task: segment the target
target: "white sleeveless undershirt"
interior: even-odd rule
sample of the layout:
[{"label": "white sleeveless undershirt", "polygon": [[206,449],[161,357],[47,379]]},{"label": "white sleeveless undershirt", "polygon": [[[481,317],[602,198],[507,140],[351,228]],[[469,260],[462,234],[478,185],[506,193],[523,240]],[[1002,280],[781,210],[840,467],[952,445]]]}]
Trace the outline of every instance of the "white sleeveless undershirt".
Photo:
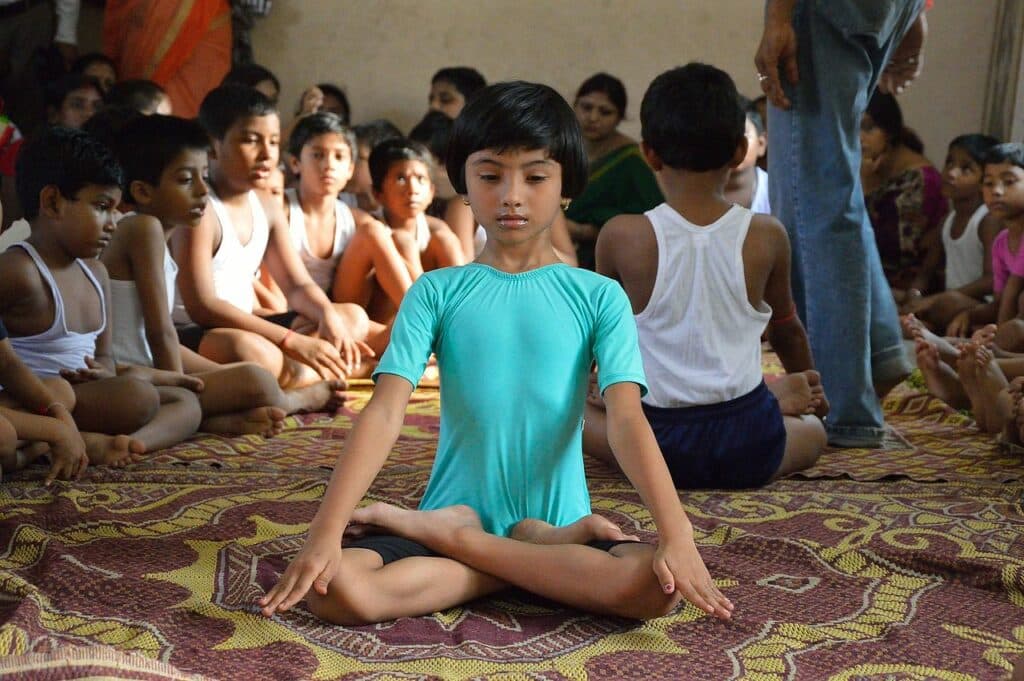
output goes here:
[{"label": "white sleeveless undershirt", "polygon": [[94,288],[99,298],[102,322],[97,330],[86,332],[75,332],[67,329],[64,299],[49,269],[32,245],[24,241],[13,244],[11,248],[21,248],[30,256],[51,292],[54,303],[54,319],[50,327],[44,332],[30,336],[8,337],[11,345],[20,360],[35,374],[42,377],[58,377],[62,369],[77,369],[86,367],[85,356],[95,357],[97,337],[106,329],[107,307],[102,287],[86,263],[79,259],[75,261]]},{"label": "white sleeveless undershirt", "polygon": [[[154,365],[152,354],[147,338],[142,304],[135,280],[120,280],[110,279],[112,340],[112,356],[117,364],[130,364],[149,367]],[[164,248],[162,274],[164,278],[167,303],[169,313],[173,308],[175,301],[176,281],[178,268],[168,250]]]},{"label": "white sleeveless undershirt", "polygon": [[748,302],[742,250],[753,212],[735,205],[711,225],[700,227],[689,222],[665,203],[645,213],[653,228],[658,248],[658,270],[650,299],[645,309],[635,316],[639,334],[639,343],[649,390],[643,401],[653,406],[671,408],[719,403],[745,395],[758,386],[762,379],[760,338],[771,316],[771,308],[764,301],[757,310]]},{"label": "white sleeveless undershirt", "polygon": [[[252,231],[249,241],[243,246],[223,204],[210,188],[209,205],[213,208],[221,227],[221,237],[220,244],[211,261],[213,283],[216,296],[246,313],[252,313],[255,305],[254,278],[262,262],[269,241],[269,225],[263,207],[254,191],[249,191],[248,196],[252,217]],[[176,298],[173,318],[176,324],[192,323],[179,294]]]},{"label": "white sleeveless undershirt", "polygon": [[978,232],[979,224],[988,213],[988,209],[983,203],[974,212],[969,219],[962,235],[955,240],[952,236],[952,228],[955,217],[955,211],[951,211],[944,221],[942,229],[942,239],[946,262],[946,290],[957,289],[979,279],[984,273],[984,246]]},{"label": "white sleeveless undershirt", "polygon": [[335,201],[335,224],[333,244],[330,255],[326,258],[321,258],[313,254],[310,249],[303,211],[295,189],[289,188],[285,192],[289,205],[289,231],[292,244],[316,284],[325,291],[329,291],[332,287],[336,269],[343,252],[355,233],[355,222],[350,208],[340,200]]}]

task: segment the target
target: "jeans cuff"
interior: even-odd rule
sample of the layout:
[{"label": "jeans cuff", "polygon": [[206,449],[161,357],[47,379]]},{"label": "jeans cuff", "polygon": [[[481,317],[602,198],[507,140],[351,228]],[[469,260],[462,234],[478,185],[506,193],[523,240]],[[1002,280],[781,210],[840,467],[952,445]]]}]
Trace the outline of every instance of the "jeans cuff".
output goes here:
[{"label": "jeans cuff", "polygon": [[845,448],[877,448],[883,443],[887,429],[868,426],[829,426],[826,418],[826,428],[829,446]]},{"label": "jeans cuff", "polygon": [[872,374],[872,379],[875,384],[888,382],[907,377],[912,372],[914,367],[909,358],[904,345],[900,344],[873,354],[871,358]]}]

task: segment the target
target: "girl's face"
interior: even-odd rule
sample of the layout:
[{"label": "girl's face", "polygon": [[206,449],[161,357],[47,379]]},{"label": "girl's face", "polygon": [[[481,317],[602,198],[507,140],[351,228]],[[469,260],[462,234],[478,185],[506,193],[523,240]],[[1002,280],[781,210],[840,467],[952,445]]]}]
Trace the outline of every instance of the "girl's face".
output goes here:
[{"label": "girl's face", "polygon": [[432,83],[428,99],[429,110],[442,112],[451,119],[455,119],[459,114],[465,105],[465,98],[451,82],[439,80]]},{"label": "girl's face", "polygon": [[337,195],[346,185],[353,176],[353,162],[352,153],[347,141],[342,135],[335,133],[327,133],[313,137],[304,144],[299,157],[289,157],[293,173],[299,176],[302,190],[318,195]]},{"label": "girl's face", "polygon": [[604,92],[593,91],[577,98],[574,107],[577,119],[581,127],[584,138],[590,141],[597,141],[609,137],[616,129],[622,117],[621,113]]},{"label": "girl's face", "polygon": [[56,125],[72,128],[81,128],[99,109],[102,105],[102,96],[94,87],[84,87],[69,92],[63,101],[60,109],[51,116],[51,122]]},{"label": "girl's face", "polygon": [[94,78],[98,81],[103,92],[107,93],[117,80],[115,71],[112,66],[104,62],[97,61],[91,63],[84,69],[83,74]]},{"label": "girl's face", "polygon": [[978,196],[981,189],[982,168],[963,148],[953,147],[948,151],[942,173],[942,192],[944,197],[953,200],[972,198]]},{"label": "girl's face", "polygon": [[504,245],[513,245],[530,241],[549,229],[561,209],[562,170],[560,164],[549,156],[547,149],[528,150],[520,149],[507,149],[502,151],[483,149],[470,154],[465,165],[467,196],[476,220],[485,228],[489,244],[492,240]]},{"label": "girl's face", "polygon": [[860,138],[863,156],[867,159],[874,160],[888,149],[889,145],[887,137],[883,129],[876,125],[870,114],[865,113],[862,118],[860,129]]},{"label": "girl's face", "polygon": [[1007,162],[1000,163],[987,163],[984,168],[984,174],[982,184],[984,201],[990,212],[996,217],[1002,219],[1017,219],[1024,215],[1024,169]]}]

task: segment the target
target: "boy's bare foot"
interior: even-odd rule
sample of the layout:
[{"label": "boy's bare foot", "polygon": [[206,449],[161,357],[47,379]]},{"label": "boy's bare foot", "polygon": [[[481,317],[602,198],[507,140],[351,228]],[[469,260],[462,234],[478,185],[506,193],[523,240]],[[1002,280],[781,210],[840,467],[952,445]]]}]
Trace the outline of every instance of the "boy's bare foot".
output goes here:
[{"label": "boy's bare foot", "polygon": [[286,402],[284,406],[287,413],[324,412],[334,412],[343,405],[346,397],[344,391],[347,387],[347,381],[338,379],[322,380],[302,388],[285,391]]},{"label": "boy's bare foot", "polygon": [[269,438],[283,430],[283,422],[287,415],[284,410],[277,407],[257,407],[246,411],[224,414],[206,418],[201,424],[199,430],[203,432],[228,436],[234,436],[248,434],[258,434]]},{"label": "boy's bare foot", "polygon": [[957,409],[966,408],[970,404],[956,371],[940,359],[938,349],[931,342],[919,337],[915,342],[915,351],[917,364],[921,371],[929,392],[942,401]]},{"label": "boy's bare foot", "polygon": [[769,389],[775,396],[779,403],[780,409],[783,415],[798,416],[813,414],[820,416],[826,415],[829,408],[821,381],[820,374],[813,369],[784,376],[768,385]]},{"label": "boy's bare foot", "polygon": [[962,352],[961,356],[957,362],[957,375],[970,403],[970,408],[979,429],[985,431],[988,418],[986,411],[987,402],[983,399],[980,393],[981,389],[978,380],[978,366],[976,356],[977,346],[971,342],[961,348]]},{"label": "boy's bare foot", "polygon": [[83,432],[81,434],[86,447],[86,451],[90,465],[108,465],[114,467],[121,467],[140,460],[142,455],[145,451],[145,446],[142,442],[127,435],[108,435],[99,433]]},{"label": "boy's bare foot", "polygon": [[350,522],[355,525],[365,525],[384,529],[395,534],[420,543],[429,548],[444,554],[446,545],[451,541],[455,530],[465,527],[483,528],[478,515],[470,506],[458,505],[430,511],[408,510],[389,504],[379,502],[353,511]]},{"label": "boy's bare foot", "polygon": [[562,544],[584,544],[596,540],[619,541],[638,541],[638,537],[626,534],[616,525],[608,519],[596,514],[590,514],[567,526],[557,527],[541,520],[529,518],[522,520],[513,527],[510,533],[510,538],[529,543],[553,545]]},{"label": "boy's bare foot", "polygon": [[900,316],[900,323],[904,339],[911,340],[915,340],[921,336],[923,332],[928,330],[922,321],[913,314],[911,313]]},{"label": "boy's bare foot", "polygon": [[996,324],[988,324],[975,331],[970,340],[974,343],[981,346],[992,348],[997,329]]},{"label": "boy's bare foot", "polygon": [[1012,421],[1012,404],[1007,400],[999,400],[1000,394],[1006,394],[1008,383],[1005,376],[998,366],[990,349],[983,346],[978,346],[975,353],[976,379],[978,390],[978,400],[983,403],[982,409],[986,416],[986,421],[983,425],[980,421],[978,426],[989,433],[998,433],[1003,431],[1006,425]]},{"label": "boy's bare foot", "polygon": [[901,316],[901,325],[905,337],[912,340],[924,340],[934,345],[937,349],[942,360],[952,365],[959,356],[960,352],[956,346],[948,339],[938,335],[930,330],[912,314]]}]

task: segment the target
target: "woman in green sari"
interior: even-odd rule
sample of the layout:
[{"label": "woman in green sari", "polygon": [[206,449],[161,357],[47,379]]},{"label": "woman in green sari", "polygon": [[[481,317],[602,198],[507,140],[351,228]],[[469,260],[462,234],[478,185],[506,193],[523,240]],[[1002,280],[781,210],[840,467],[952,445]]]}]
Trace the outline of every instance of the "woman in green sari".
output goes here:
[{"label": "woman in green sari", "polygon": [[584,193],[572,202],[566,211],[567,225],[576,245],[580,267],[595,269],[594,246],[599,231],[606,221],[619,214],[641,214],[664,201],[652,172],[644,160],[636,141],[616,130],[626,111],[627,96],[623,83],[611,75],[600,73],[585,80],[576,94],[574,108],[582,130],[589,161],[589,180]]}]

